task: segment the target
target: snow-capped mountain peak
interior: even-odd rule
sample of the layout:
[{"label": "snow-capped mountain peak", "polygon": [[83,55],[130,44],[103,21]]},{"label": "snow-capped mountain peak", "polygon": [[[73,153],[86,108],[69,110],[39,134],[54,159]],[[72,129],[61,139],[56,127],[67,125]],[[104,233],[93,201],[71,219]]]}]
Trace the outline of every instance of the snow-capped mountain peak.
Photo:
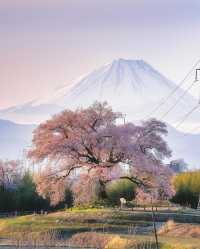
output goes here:
[{"label": "snow-capped mountain peak", "polygon": [[[141,101],[140,95],[146,95],[145,98],[152,99],[152,91],[155,87],[160,91],[169,91],[173,87],[172,83],[155,70],[148,64],[142,60],[132,60],[118,59],[97,69],[81,78],[79,81],[56,91],[53,95],[48,97],[50,98],[43,99],[43,104],[50,104],[55,103],[60,106],[68,106],[68,98],[78,99],[77,97],[81,98],[78,105],[87,105],[92,103],[89,99],[102,101],[106,100],[112,103],[114,99],[115,104],[121,101],[121,103],[127,100],[127,96],[134,93],[137,98],[137,103]],[[36,103],[42,104],[41,101]],[[77,103],[74,103],[76,107]]]},{"label": "snow-capped mountain peak", "polygon": [[[42,97],[21,106],[8,109],[0,113],[0,117],[20,122],[39,122],[64,109],[69,108],[73,109],[79,107],[85,107],[92,104],[95,101],[107,101],[115,110],[125,112],[130,120],[134,120],[145,119],[146,117],[156,105],[176,87],[176,85],[143,60],[131,60],[119,58],[108,63],[83,76],[76,81],[63,87],[58,89],[47,96]],[[182,100],[176,113],[169,116],[168,122],[173,125],[176,120],[175,115],[178,119],[179,114],[182,115],[183,111],[189,109],[195,102],[192,96],[186,95]],[[164,112],[182,93],[181,88],[164,108],[161,112]],[[158,117],[162,113],[158,113],[156,117]]]}]

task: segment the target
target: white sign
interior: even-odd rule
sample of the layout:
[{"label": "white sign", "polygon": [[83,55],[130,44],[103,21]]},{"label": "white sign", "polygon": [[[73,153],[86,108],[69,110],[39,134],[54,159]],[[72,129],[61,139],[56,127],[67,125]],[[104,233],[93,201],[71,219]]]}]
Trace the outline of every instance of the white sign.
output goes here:
[{"label": "white sign", "polygon": [[126,199],[124,198],[120,198],[120,203],[122,204],[126,204]]}]

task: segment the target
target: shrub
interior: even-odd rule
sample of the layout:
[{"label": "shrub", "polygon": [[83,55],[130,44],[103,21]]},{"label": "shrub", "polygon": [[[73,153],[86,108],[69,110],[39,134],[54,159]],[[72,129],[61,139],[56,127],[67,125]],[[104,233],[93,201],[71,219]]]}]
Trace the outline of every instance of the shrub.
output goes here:
[{"label": "shrub", "polygon": [[26,172],[22,178],[20,182],[16,188],[16,209],[20,211],[33,211],[33,210],[37,211],[41,209],[47,209],[49,208],[49,204],[48,200],[43,199],[41,196],[39,196],[36,190],[36,185],[33,181],[32,175],[28,172]]},{"label": "shrub", "polygon": [[33,180],[32,175],[28,172],[27,172],[23,175],[22,175],[18,182],[11,187],[0,186],[0,211],[3,212],[24,211],[36,211],[42,209],[49,209],[49,204],[48,200],[43,199],[37,192],[36,190],[36,186]]},{"label": "shrub", "polygon": [[174,181],[173,181],[176,192],[175,196],[172,199],[173,202],[185,206],[189,206],[193,208],[196,208],[198,203],[200,191],[200,171],[196,171],[192,172],[185,172],[175,176]]},{"label": "shrub", "polygon": [[133,200],[135,196],[135,193],[136,185],[129,180],[123,179],[119,179],[121,180],[117,180],[110,182],[112,183],[107,184],[106,189],[106,194],[108,199],[110,203],[114,205],[119,204],[119,201],[122,197],[129,201]]},{"label": "shrub", "polygon": [[73,193],[71,189],[70,188],[66,188],[65,192],[65,196],[64,200],[55,206],[54,209],[57,209],[70,208],[73,206],[74,200]]},{"label": "shrub", "polygon": [[72,236],[72,237],[69,241],[69,245],[71,244],[76,246],[83,247],[92,247],[102,249],[104,249],[109,240],[109,236],[101,234],[99,234],[95,232],[82,232],[84,233],[79,233]]}]

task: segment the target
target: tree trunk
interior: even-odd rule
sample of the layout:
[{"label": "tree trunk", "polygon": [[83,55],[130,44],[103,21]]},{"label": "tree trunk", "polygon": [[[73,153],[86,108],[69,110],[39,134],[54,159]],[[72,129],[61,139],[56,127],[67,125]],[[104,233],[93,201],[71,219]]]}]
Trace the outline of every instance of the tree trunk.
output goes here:
[{"label": "tree trunk", "polygon": [[100,184],[99,193],[99,198],[102,199],[106,199],[107,195],[106,194],[106,183],[103,181],[99,179],[99,186]]}]

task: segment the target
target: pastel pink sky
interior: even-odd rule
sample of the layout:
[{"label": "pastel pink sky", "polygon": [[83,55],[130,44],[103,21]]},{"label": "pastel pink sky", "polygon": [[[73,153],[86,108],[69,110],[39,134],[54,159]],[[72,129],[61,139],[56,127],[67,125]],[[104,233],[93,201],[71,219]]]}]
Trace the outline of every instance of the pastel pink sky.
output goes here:
[{"label": "pastel pink sky", "polygon": [[200,42],[200,0],[168,0],[164,1],[156,0],[59,0],[0,0],[0,104],[0,108],[2,108],[32,100],[63,84],[70,84],[73,80],[99,66],[116,58],[144,59],[171,79],[177,82],[181,79],[194,62],[200,57]]}]

